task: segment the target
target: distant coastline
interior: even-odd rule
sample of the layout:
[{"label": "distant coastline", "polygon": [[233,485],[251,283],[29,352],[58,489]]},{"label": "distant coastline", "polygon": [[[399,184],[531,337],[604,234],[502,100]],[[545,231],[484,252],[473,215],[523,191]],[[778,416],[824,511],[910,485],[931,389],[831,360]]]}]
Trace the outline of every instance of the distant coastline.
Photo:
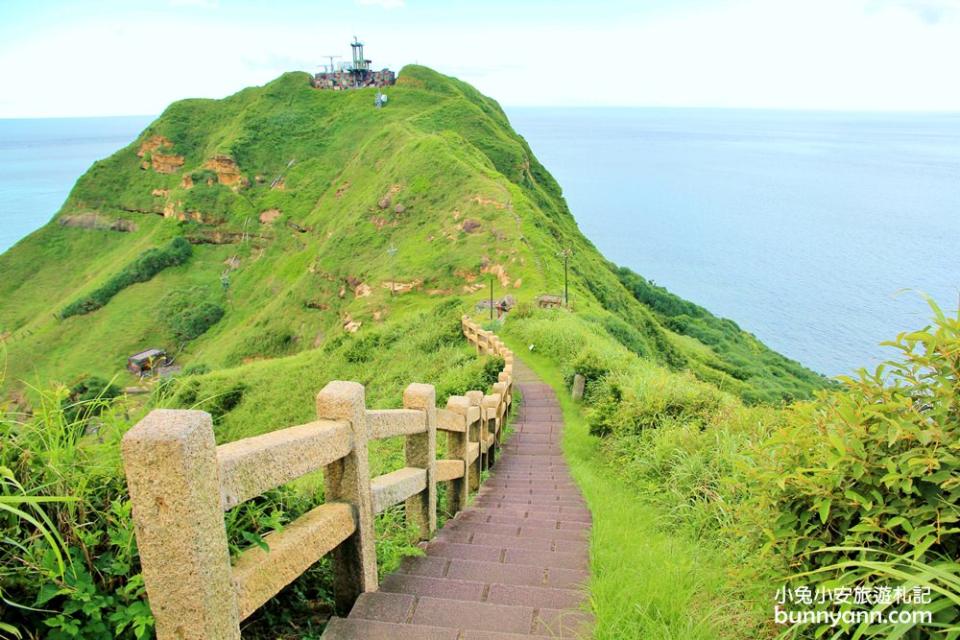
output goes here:
[{"label": "distant coastline", "polygon": [[18,241],[47,222],[59,209],[76,180],[95,161],[107,156],[131,142],[155,116],[120,116],[120,117],[25,119],[0,119],[0,224],[0,252],[5,251]]},{"label": "distant coastline", "polygon": [[923,291],[951,310],[956,308],[958,285],[954,244],[960,233],[956,204],[960,197],[960,114],[769,110],[753,109],[507,108],[512,124],[559,182],[582,230],[609,259],[624,265],[722,316],[731,318],[773,348],[828,376],[847,373],[861,366],[871,366],[892,353],[878,345],[904,330],[923,327],[929,320],[929,308],[916,292]]},{"label": "distant coastline", "polygon": [[[610,258],[738,323],[778,350],[830,376],[877,362],[884,354],[878,343],[905,328],[925,324],[928,310],[916,294],[895,295],[903,288],[921,289],[951,308],[957,298],[950,242],[960,231],[960,221],[949,210],[950,203],[960,201],[960,184],[950,178],[960,174],[960,115],[773,111],[759,110],[588,108],[506,108],[514,126],[558,180],[583,231]],[[149,116],[0,120],[0,253],[53,217],[77,179],[93,162],[128,144],[153,119]]]}]

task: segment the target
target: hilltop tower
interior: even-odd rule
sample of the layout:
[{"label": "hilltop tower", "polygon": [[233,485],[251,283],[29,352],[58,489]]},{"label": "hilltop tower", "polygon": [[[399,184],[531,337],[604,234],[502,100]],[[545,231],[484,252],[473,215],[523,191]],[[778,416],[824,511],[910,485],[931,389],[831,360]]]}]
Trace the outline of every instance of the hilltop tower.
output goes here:
[{"label": "hilltop tower", "polygon": [[351,44],[352,54],[352,63],[351,72],[354,77],[354,86],[364,86],[369,72],[372,61],[364,58],[363,43],[359,41],[355,35]]},{"label": "hilltop tower", "polygon": [[364,51],[364,44],[355,36],[351,45],[352,54],[350,63],[341,64],[339,69],[335,68],[333,60],[336,56],[327,56],[330,60],[330,66],[324,71],[314,75],[314,86],[319,89],[326,89],[341,90],[368,87],[381,87],[395,84],[395,73],[387,68],[377,71],[372,71],[372,60],[365,58]]}]

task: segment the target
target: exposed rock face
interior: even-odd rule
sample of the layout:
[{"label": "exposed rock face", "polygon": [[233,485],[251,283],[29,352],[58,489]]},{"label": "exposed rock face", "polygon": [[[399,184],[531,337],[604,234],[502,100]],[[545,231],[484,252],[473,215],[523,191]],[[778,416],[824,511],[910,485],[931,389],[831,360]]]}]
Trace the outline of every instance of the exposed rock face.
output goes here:
[{"label": "exposed rock face", "polygon": [[165,197],[169,195],[169,189],[152,189],[151,195],[158,197]]},{"label": "exposed rock face", "polygon": [[462,230],[467,233],[472,233],[480,229],[482,225],[479,221],[472,219],[465,219],[461,226]]},{"label": "exposed rock face", "polygon": [[343,320],[343,327],[346,332],[351,333],[355,333],[359,330],[363,323],[360,321],[353,320],[350,315],[346,315]]},{"label": "exposed rock face", "polygon": [[481,269],[481,272],[493,275],[497,278],[503,287],[511,287],[511,279],[502,265],[498,264],[491,264],[493,265],[488,265]]},{"label": "exposed rock face", "polygon": [[183,176],[181,183],[181,187],[185,189],[191,189],[194,185],[192,177],[189,173]]},{"label": "exposed rock face", "polygon": [[209,160],[204,164],[204,168],[214,171],[220,184],[233,187],[243,187],[248,186],[249,181],[240,171],[234,160],[228,156],[219,153]]},{"label": "exposed rock face", "polygon": [[156,172],[164,174],[171,174],[177,172],[184,163],[184,157],[179,155],[172,154],[168,155],[155,151],[151,157],[152,167]]},{"label": "exposed rock face", "polygon": [[112,218],[95,213],[91,212],[78,214],[62,216],[59,220],[60,225],[64,227],[71,228],[102,230],[108,230],[122,232],[131,232],[137,230],[137,225],[128,220],[117,218]]},{"label": "exposed rock face", "polygon": [[186,236],[187,240],[192,244],[212,244],[216,245],[229,244],[236,244],[246,239],[250,239],[258,241],[270,240],[270,237],[261,235],[231,231],[208,231]]},{"label": "exposed rock face", "polygon": [[168,139],[161,135],[154,135],[143,142],[140,147],[137,153],[137,156],[142,158],[148,153],[152,153],[157,150],[163,148],[171,148],[174,144]]},{"label": "exposed rock face", "polygon": [[472,201],[482,206],[491,206],[496,209],[501,210],[506,208],[505,204],[489,198],[486,198],[480,195],[477,195],[472,198]]},{"label": "exposed rock face", "polygon": [[281,211],[277,209],[269,209],[260,213],[259,218],[260,223],[265,224],[271,224],[277,220],[281,215]]},{"label": "exposed rock face", "polygon": [[356,298],[369,297],[372,293],[372,288],[367,284],[362,282],[354,287],[354,294]]},{"label": "exposed rock face", "polygon": [[391,207],[394,196],[400,192],[402,188],[400,184],[392,184],[385,195],[378,201],[378,206],[381,210],[385,210]]},{"label": "exposed rock face", "polygon": [[395,221],[391,223],[390,221],[383,217],[379,216],[374,216],[370,218],[370,222],[379,230],[381,230],[388,225],[393,226],[397,226],[397,222]]},{"label": "exposed rock face", "polygon": [[397,294],[409,292],[421,286],[423,281],[421,279],[417,279],[410,282],[386,281],[382,283],[382,287],[389,290]]}]

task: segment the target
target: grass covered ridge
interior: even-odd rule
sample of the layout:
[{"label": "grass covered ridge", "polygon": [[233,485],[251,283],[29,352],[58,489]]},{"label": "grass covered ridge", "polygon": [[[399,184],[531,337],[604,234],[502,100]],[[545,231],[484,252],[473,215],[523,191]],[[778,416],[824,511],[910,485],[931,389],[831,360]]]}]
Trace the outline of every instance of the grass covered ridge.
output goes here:
[{"label": "grass covered ridge", "polygon": [[[148,347],[166,348],[182,364],[226,371],[257,360],[282,358],[314,350],[350,328],[360,332],[432,306],[439,299],[463,296],[472,301],[485,297],[488,280],[493,279],[496,297],[509,294],[524,302],[562,288],[561,249],[573,249],[571,293],[579,311],[602,317],[607,330],[635,353],[715,383],[752,402],[779,402],[808,396],[827,381],[776,354],[732,324],[672,296],[689,310],[678,316],[660,302],[670,294],[642,295],[645,280],[611,266],[579,231],[558,186],[511,127],[499,106],[466,84],[416,65],[403,68],[386,109],[373,109],[373,90],[330,92],[312,89],[307,73],[289,73],[261,87],[248,88],[222,100],[185,100],[173,104],[129,146],[94,165],[77,183],[55,219],[0,257],[0,331],[7,349],[7,378],[0,392],[25,391],[21,381],[71,383],[87,375],[109,378],[122,371],[127,356]],[[140,268],[162,247],[186,241],[193,247],[188,264],[171,263],[162,270]],[[103,224],[74,225],[93,216]]]},{"label": "grass covered ridge", "polygon": [[[812,400],[785,407],[755,406],[692,376],[638,357],[611,336],[598,321],[561,311],[540,311],[509,320],[499,332],[517,353],[529,352],[530,363],[559,390],[567,419],[566,452],[594,514],[592,603],[598,619],[597,638],[721,638],[849,638],[953,638],[960,619],[960,569],[957,546],[960,541],[960,453],[957,402],[960,317],[947,317],[933,304],[933,323],[920,331],[902,333],[891,344],[899,355],[873,372],[862,371]],[[862,585],[928,590],[931,603],[898,608],[933,612],[932,623],[892,624],[800,625],[790,629],[773,625],[774,597],[780,587],[855,588]],[[583,405],[569,403],[564,392],[576,371],[589,379]],[[866,610],[849,600],[838,611]]]},{"label": "grass covered ridge", "polygon": [[[2,617],[55,638],[146,637],[150,629],[116,447],[118,437],[151,406],[199,408],[212,413],[219,443],[313,419],[313,395],[331,378],[363,382],[370,407],[398,406],[403,388],[412,381],[436,384],[439,401],[470,388],[486,388],[499,363],[477,359],[460,338],[459,316],[485,297],[492,281],[496,297],[510,294],[520,301],[507,324],[508,337],[553,360],[566,377],[576,370],[589,376],[587,429],[605,436],[602,456],[612,456],[634,475],[619,479],[613,508],[599,511],[597,529],[622,538],[631,491],[648,491],[663,478],[628,456],[650,448],[615,445],[663,431],[698,444],[702,468],[721,474],[706,435],[727,418],[743,426],[742,439],[754,441],[776,407],[830,385],[825,379],[776,354],[737,327],[609,263],[579,231],[555,181],[513,129],[497,103],[457,80],[416,65],[404,67],[384,109],[373,108],[374,90],[317,92],[306,73],[291,73],[220,100],[184,100],[173,104],[130,145],[94,165],[80,178],[56,218],[0,256],[0,330],[7,374],[0,378],[0,411],[4,440],[0,463],[8,500],[39,505],[49,522],[4,514],[2,533],[24,546],[4,549],[0,560],[4,598],[41,611],[3,604]],[[321,499],[317,478],[306,478],[227,514],[233,548],[248,546]],[[320,564],[263,612],[248,635],[314,637],[329,590]],[[664,445],[662,467],[690,475],[671,479],[669,495],[691,500],[695,508],[665,506],[667,516],[685,522],[692,513],[703,530],[714,530],[728,513],[709,497],[721,489],[703,482],[697,466],[672,465]],[[164,347],[184,369],[173,380],[141,382],[123,370],[127,356],[149,347]],[[96,378],[122,388],[146,383],[149,395],[84,401],[104,404],[93,416],[70,412],[69,388],[90,391]],[[573,250],[570,288],[575,314],[535,312],[536,295],[559,292],[563,285],[562,250]],[[382,567],[411,551],[402,518],[389,515],[380,520]],[[374,474],[400,466],[400,448],[380,443],[372,449]],[[583,486],[601,487],[607,472],[582,470]],[[604,592],[611,598],[623,575],[613,573]],[[60,314],[73,301],[80,314]],[[172,250],[183,259],[158,259]],[[651,567],[659,551],[643,559]]]}]

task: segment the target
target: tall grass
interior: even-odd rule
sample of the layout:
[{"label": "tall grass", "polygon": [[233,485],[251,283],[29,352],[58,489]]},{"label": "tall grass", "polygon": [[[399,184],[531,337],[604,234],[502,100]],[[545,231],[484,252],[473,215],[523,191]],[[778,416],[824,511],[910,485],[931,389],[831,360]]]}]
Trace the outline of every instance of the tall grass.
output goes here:
[{"label": "tall grass", "polygon": [[[960,609],[957,605],[958,546],[960,542],[960,410],[960,318],[948,317],[934,304],[932,326],[902,334],[890,344],[899,356],[877,368],[842,380],[841,387],[821,392],[814,400],[785,407],[744,405],[738,398],[629,353],[585,319],[560,312],[535,312],[507,323],[505,333],[518,352],[527,344],[533,359],[555,375],[555,384],[566,386],[575,371],[588,376],[582,413],[591,433],[600,436],[581,446],[590,454],[589,472],[579,472],[600,533],[613,522],[649,537],[654,560],[636,556],[639,565],[670,573],[689,565],[690,552],[659,546],[656,534],[667,532],[710,552],[694,572],[705,592],[720,594],[722,612],[740,612],[713,632],[717,638],[770,638],[782,631],[773,624],[773,598],[783,584],[828,588],[838,585],[930,586],[933,594],[933,623],[866,624],[842,623],[836,628],[805,624],[789,630],[789,638],[960,638]],[[619,578],[609,584],[593,579],[594,606],[600,631],[614,620],[625,637],[672,637],[674,623],[649,628],[650,614],[636,609],[629,617],[619,613],[627,602],[655,602],[657,611],[671,617],[670,607],[650,593],[657,578],[629,572],[602,558],[632,553],[626,536],[596,534],[594,538],[595,557]],[[640,506],[605,507],[624,491]],[[637,519],[653,516],[656,526],[632,524],[622,515],[632,511]],[[591,500],[591,475],[598,475],[607,488]],[[570,459],[576,470],[578,455],[574,447]],[[692,594],[684,580],[676,579],[682,590]]]},{"label": "tall grass", "polygon": [[[406,322],[354,338],[346,337],[311,355],[297,356],[304,371],[303,385],[294,391],[268,380],[276,367],[293,363],[265,363],[239,387],[235,375],[210,374],[188,375],[157,383],[146,407],[137,408],[129,398],[113,397],[107,382],[95,386],[102,391],[88,398],[65,387],[31,388],[35,402],[29,415],[4,412],[0,418],[0,473],[3,490],[0,500],[0,534],[6,541],[0,553],[0,588],[8,603],[0,604],[0,618],[9,626],[5,633],[54,638],[141,638],[151,635],[153,620],[147,603],[118,447],[124,432],[151,407],[199,408],[213,413],[217,438],[224,441],[314,419],[314,393],[329,379],[376,380],[369,385],[368,407],[399,406],[405,385],[416,380],[435,384],[442,403],[447,395],[490,386],[503,362],[476,356],[461,339],[459,304],[441,304],[434,312],[414,316]],[[244,624],[245,638],[308,637],[319,634],[331,609],[331,578],[328,563],[323,560],[294,582]],[[306,475],[225,513],[228,542],[234,556],[252,546],[269,545],[269,536],[324,500],[322,471]],[[393,570],[404,556],[418,553],[417,532],[408,526],[402,510],[390,510],[376,518],[378,564],[382,573]],[[402,438],[370,443],[371,472],[376,475],[404,466]],[[414,333],[411,326],[427,325]]]},{"label": "tall grass", "polygon": [[[666,486],[650,484],[643,491],[630,475],[631,466],[610,457],[598,438],[591,436],[582,405],[575,404],[564,391],[564,374],[549,357],[535,352],[524,356],[524,361],[557,390],[565,422],[563,448],[575,480],[583,492],[593,516],[591,539],[590,609],[595,618],[594,638],[598,640],[643,639],[678,640],[735,640],[757,637],[758,612],[730,589],[727,573],[733,562],[720,545],[711,544],[666,507],[673,501],[649,499],[654,492],[668,490]],[[510,346],[519,352],[519,343]]]}]

